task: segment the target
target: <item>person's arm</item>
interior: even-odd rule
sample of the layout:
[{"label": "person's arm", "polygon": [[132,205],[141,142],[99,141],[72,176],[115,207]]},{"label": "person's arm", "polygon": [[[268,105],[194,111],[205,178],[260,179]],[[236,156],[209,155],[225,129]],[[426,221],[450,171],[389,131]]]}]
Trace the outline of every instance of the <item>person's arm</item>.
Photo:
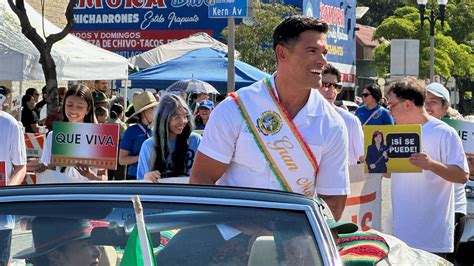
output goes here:
[{"label": "person's arm", "polygon": [[119,164],[122,165],[128,165],[133,164],[138,162],[139,156],[129,156],[130,152],[126,150],[120,149],[119,156]]},{"label": "person's arm", "polygon": [[191,184],[195,184],[214,185],[217,181],[224,173],[226,171],[229,164],[226,164],[213,159],[202,153],[198,151],[196,155],[191,174],[189,182]]},{"label": "person's arm", "polygon": [[36,122],[32,124],[31,123],[31,128],[34,133],[39,133],[39,126],[37,122]]},{"label": "person's arm", "polygon": [[318,194],[318,196],[324,200],[330,208],[333,215],[337,222],[341,217],[345,207],[347,196],[348,195],[326,195]]},{"label": "person's arm", "polygon": [[151,172],[150,165],[155,163],[150,161],[153,158],[152,153],[152,149],[154,148],[153,141],[150,139],[144,142],[140,150],[138,162],[137,173],[137,180],[139,180],[144,179],[145,175],[150,172]]},{"label": "person's arm", "polygon": [[9,183],[8,185],[10,186],[21,185],[24,180],[26,173],[26,164],[24,165],[13,165],[13,170],[10,177]]},{"label": "person's arm", "polygon": [[467,182],[468,178],[468,173],[464,172],[459,166],[446,164],[439,162],[433,159],[427,154],[422,152],[423,153],[414,153],[409,159],[412,164],[425,170],[431,171],[437,175],[448,181],[455,183],[461,183],[463,184]]}]

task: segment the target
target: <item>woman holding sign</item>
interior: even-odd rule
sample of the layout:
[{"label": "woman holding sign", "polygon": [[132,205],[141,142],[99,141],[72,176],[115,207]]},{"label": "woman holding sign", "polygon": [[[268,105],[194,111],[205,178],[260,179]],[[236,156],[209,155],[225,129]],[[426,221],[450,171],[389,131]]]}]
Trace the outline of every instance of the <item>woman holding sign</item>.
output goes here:
[{"label": "woman holding sign", "polygon": [[378,131],[374,131],[372,138],[372,145],[369,145],[367,149],[366,164],[367,162],[369,173],[387,173],[387,168],[386,163],[388,160],[387,149],[388,151],[388,146],[384,145],[384,139],[382,131],[376,130]]},{"label": "woman holding sign", "polygon": [[[92,93],[88,87],[83,85],[73,85],[67,92],[64,100],[63,109],[64,118],[62,122],[77,123],[97,123],[94,114],[94,109]],[[104,170],[102,174],[97,168],[91,168],[86,165],[79,164],[74,167],[60,167],[51,164],[52,140],[53,132],[50,132],[47,137],[44,147],[40,163],[36,170],[37,173],[42,173],[47,169],[59,171],[68,177],[62,182],[67,183],[86,182],[93,180],[105,180],[106,174]]]},{"label": "woman holding sign", "polygon": [[139,155],[137,179],[143,179],[157,182],[161,178],[183,176],[187,176],[190,174],[196,151],[201,140],[201,136],[193,132],[192,114],[187,105],[181,97],[169,94],[161,98],[155,120],[155,131],[152,138],[146,140],[143,144]]}]

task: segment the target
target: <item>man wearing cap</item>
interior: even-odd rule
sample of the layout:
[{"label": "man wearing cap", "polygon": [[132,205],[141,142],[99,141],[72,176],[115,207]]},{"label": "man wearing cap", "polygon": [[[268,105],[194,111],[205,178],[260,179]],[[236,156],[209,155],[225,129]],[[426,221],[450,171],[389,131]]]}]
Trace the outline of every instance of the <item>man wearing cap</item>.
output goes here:
[{"label": "man wearing cap", "polygon": [[434,253],[444,257],[454,249],[454,183],[464,184],[467,180],[469,171],[466,158],[461,141],[455,130],[443,122],[429,115],[424,108],[426,89],[425,84],[414,78],[405,78],[394,82],[389,87],[388,98],[389,110],[397,124],[422,124],[421,137],[422,151],[418,153],[413,153],[409,159],[411,164],[422,169],[422,173],[391,173],[391,182],[392,202],[394,229],[394,235],[413,247]]},{"label": "man wearing cap", "polygon": [[97,246],[93,245],[90,241],[91,232],[93,228],[88,220],[80,219],[50,218],[48,217],[36,217],[32,222],[33,247],[24,250],[14,255],[14,259],[30,259],[35,266],[58,265],[78,266],[89,265],[98,265],[101,254]]},{"label": "man wearing cap", "polygon": [[[0,154],[0,162],[2,162],[2,169],[0,169],[2,173],[1,186],[10,185],[19,185],[23,182],[26,172],[26,164],[27,160],[26,155],[26,150],[23,132],[21,127],[14,117],[2,110],[8,108],[7,99],[11,92],[11,90],[4,86],[0,86],[0,142],[4,145]],[[10,255],[10,246],[12,234],[12,230],[14,227],[14,217],[9,215],[5,216],[1,215],[0,218],[0,265],[7,265]]]},{"label": "man wearing cap", "polygon": [[209,119],[211,113],[214,108],[214,103],[210,100],[204,100],[200,102],[199,103],[197,107],[197,115],[195,121],[195,129],[198,130],[204,130],[207,123]]},{"label": "man wearing cap", "polygon": [[343,119],[348,130],[349,138],[349,156],[348,163],[351,165],[357,164],[358,161],[363,161],[364,149],[363,145],[364,143],[364,137],[362,127],[360,121],[355,115],[344,109],[336,106],[334,103],[338,94],[342,90],[341,77],[341,72],[336,68],[330,64],[325,66],[322,75],[322,86],[319,90],[322,95],[333,107]]},{"label": "man wearing cap", "polygon": [[[427,91],[425,102],[425,107],[427,112],[432,116],[438,119],[440,119],[447,116],[447,112],[450,107],[450,93],[442,84],[438,83],[431,83],[426,87]],[[462,234],[461,228],[464,228],[464,219],[462,219],[467,213],[467,200],[465,190],[465,184],[455,184],[454,196],[455,212],[455,223],[454,246],[454,253],[456,252],[460,238]],[[454,257],[451,258],[453,262]]]},{"label": "man wearing cap", "polygon": [[138,116],[139,122],[127,128],[120,143],[119,162],[122,165],[128,165],[127,180],[136,180],[139,155],[142,144],[147,139],[152,136],[151,124],[152,124],[155,112],[155,108],[158,104],[154,95],[150,92],[144,92],[133,97],[133,103],[135,111],[128,119]]},{"label": "man wearing cap", "polygon": [[364,87],[362,94],[361,94],[364,105],[355,110],[355,114],[359,119],[362,125],[391,125],[394,123],[392,118],[387,110],[380,105],[380,102],[382,98],[382,92],[379,86],[374,83],[372,83]]},{"label": "man wearing cap", "polygon": [[303,16],[288,16],[276,27],[273,36],[273,46],[277,60],[277,72],[271,76],[248,87],[240,89],[218,105],[212,113],[208,123],[194,163],[189,183],[202,184],[211,184],[273,189],[299,193],[312,197],[320,196],[327,202],[337,219],[339,219],[345,206],[345,201],[350,189],[347,164],[348,140],[347,130],[341,117],[316,89],[321,87],[321,72],[327,63],[326,56],[328,49],[326,39],[328,28],[327,24],[314,18]]}]

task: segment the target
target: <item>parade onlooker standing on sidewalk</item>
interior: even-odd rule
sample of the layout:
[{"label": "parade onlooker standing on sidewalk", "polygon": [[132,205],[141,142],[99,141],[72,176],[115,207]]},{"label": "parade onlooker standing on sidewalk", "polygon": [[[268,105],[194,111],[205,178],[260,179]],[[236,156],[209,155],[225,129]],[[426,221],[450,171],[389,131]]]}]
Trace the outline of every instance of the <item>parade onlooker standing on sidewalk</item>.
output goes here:
[{"label": "parade onlooker standing on sidewalk", "polygon": [[[438,83],[432,83],[427,86],[427,95],[425,101],[425,107],[429,115],[439,119],[448,116],[447,112],[450,107],[450,93],[442,84]],[[454,252],[449,255],[448,258],[452,262],[454,262],[455,255],[464,226],[464,221],[463,217],[467,215],[467,201],[465,189],[465,184],[456,183],[454,192],[455,214],[455,223],[454,246]],[[453,119],[462,119],[462,115],[461,117],[447,117]]]},{"label": "parade onlooker standing on sidewalk", "polygon": [[[4,86],[0,86],[0,104],[1,108],[0,113],[0,142],[3,146],[0,152],[0,161],[5,162],[5,176],[2,178],[8,182],[6,185],[19,185],[23,182],[26,172],[26,163],[27,163],[25,142],[23,133],[21,127],[14,117],[4,111],[6,104],[7,96],[11,93],[10,89]],[[11,239],[15,221],[13,216],[8,215],[6,216],[2,215],[0,218],[0,265],[8,265],[10,254]]]},{"label": "parade onlooker standing on sidewalk", "polygon": [[[124,109],[122,105],[116,103],[111,106],[109,124],[118,124],[119,126],[119,143],[122,141],[123,135],[126,129],[127,129],[126,124],[122,121],[124,116]],[[108,180],[124,180],[126,175],[126,166],[119,164],[117,164],[117,170],[108,170]],[[117,162],[118,160],[118,155],[117,157]]]},{"label": "parade onlooker standing on sidewalk", "polygon": [[318,196],[324,199],[331,209],[336,219],[340,218],[345,206],[346,197],[350,190],[348,171],[348,134],[342,118],[317,90],[321,87],[321,74],[327,62],[326,57],[328,50],[326,39],[328,25],[324,22],[307,16],[288,16],[276,27],[273,36],[273,46],[277,60],[277,72],[271,76],[248,87],[240,89],[218,105],[212,114],[208,123],[193,166],[190,183],[228,185],[294,191],[311,197]]},{"label": "parade onlooker standing on sidewalk", "polygon": [[209,119],[211,113],[214,108],[214,103],[210,100],[203,100],[198,104],[197,109],[197,114],[195,120],[196,131],[197,130],[204,130],[207,123]]},{"label": "parade onlooker standing on sidewalk", "polygon": [[127,180],[137,180],[137,169],[140,150],[144,141],[152,136],[152,130],[151,128],[155,112],[155,108],[158,104],[154,95],[150,92],[144,92],[133,97],[133,104],[135,111],[130,117],[131,118],[136,116],[139,118],[139,122],[133,125],[128,127],[124,134],[123,138],[120,144],[119,161],[120,165],[127,165],[128,169],[127,176]]},{"label": "parade onlooker standing on sidewalk", "polygon": [[380,87],[373,83],[366,86],[363,90],[362,97],[364,105],[359,107],[355,112],[355,114],[359,119],[362,125],[392,125],[394,122],[387,109],[383,108],[380,104],[382,97],[382,93]]},{"label": "parade onlooker standing on sidewalk", "polygon": [[[94,107],[92,93],[88,87],[84,85],[73,85],[67,92],[65,98],[63,108],[64,117],[63,122],[76,123],[97,123],[94,113]],[[52,140],[53,132],[50,132],[47,137],[45,142],[41,159],[36,171],[40,173],[46,170],[46,168],[58,171],[65,174],[71,179],[70,182],[85,182],[93,180],[105,180],[105,173],[98,169],[89,167],[86,165],[79,164],[74,167],[60,167],[51,164]]]},{"label": "parade onlooker standing on sidewalk", "polygon": [[33,96],[29,95],[24,95],[22,98],[22,102],[21,121],[25,129],[26,134],[27,133],[38,133],[39,131],[39,119],[38,115],[34,109],[35,107],[35,101]]},{"label": "parade onlooker standing on sidewalk", "polygon": [[322,75],[322,86],[319,90],[323,96],[335,109],[343,119],[347,128],[349,136],[349,165],[357,164],[358,161],[363,161],[364,149],[364,136],[361,124],[359,120],[355,115],[344,109],[336,106],[334,103],[338,94],[342,91],[341,76],[341,72],[336,68],[330,64],[325,66]]},{"label": "parade onlooker standing on sidewalk", "polygon": [[424,83],[414,78],[404,78],[389,85],[388,102],[390,112],[397,124],[422,124],[421,138],[422,152],[411,154],[410,163],[422,169],[422,173],[392,173],[391,180],[392,201],[394,225],[394,235],[404,241],[410,246],[437,254],[444,257],[453,250],[454,236],[454,183],[463,183],[467,181],[469,171],[466,158],[461,141],[456,131],[445,123],[429,115],[424,108],[426,89]]},{"label": "parade onlooker standing on sidewalk", "polygon": [[171,94],[163,96],[158,106],[155,122],[155,128],[153,137],[148,139],[143,143],[139,156],[137,179],[143,179],[158,182],[159,179],[168,177],[189,176],[197,149],[201,140],[201,136],[193,132],[192,114],[184,100],[181,97]]}]

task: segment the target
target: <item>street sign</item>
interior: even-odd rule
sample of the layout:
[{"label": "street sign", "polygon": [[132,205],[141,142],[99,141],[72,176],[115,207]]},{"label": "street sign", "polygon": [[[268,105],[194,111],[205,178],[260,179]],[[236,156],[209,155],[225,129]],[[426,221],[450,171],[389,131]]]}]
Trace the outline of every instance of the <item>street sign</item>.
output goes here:
[{"label": "street sign", "polygon": [[247,8],[248,10],[247,0],[210,0],[208,8],[208,18],[224,18],[233,17],[242,18],[247,16]]}]

